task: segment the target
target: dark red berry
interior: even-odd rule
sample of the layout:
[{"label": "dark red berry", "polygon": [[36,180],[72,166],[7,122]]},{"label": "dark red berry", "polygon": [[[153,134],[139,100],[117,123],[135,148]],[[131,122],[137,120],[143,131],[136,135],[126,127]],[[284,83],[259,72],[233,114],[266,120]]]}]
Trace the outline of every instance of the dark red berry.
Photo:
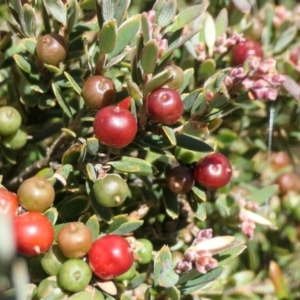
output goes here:
[{"label": "dark red berry", "polygon": [[300,176],[297,174],[292,172],[288,172],[280,175],[276,180],[276,184],[278,184],[279,189],[282,194],[285,194],[289,192],[293,192],[299,194],[300,192]]},{"label": "dark red berry", "polygon": [[126,109],[122,107],[116,106],[109,106],[102,109],[96,114],[93,125],[95,135],[102,144],[113,147],[117,148],[121,148],[127,145],[132,142],[137,132],[137,122],[135,118],[131,112]]},{"label": "dark red berry", "polygon": [[200,159],[196,166],[194,170],[194,179],[201,185],[206,188],[213,189],[217,189],[222,187],[226,185],[230,181],[232,174],[232,168],[230,163],[228,159],[223,155],[219,153],[214,153],[204,157],[204,158]]},{"label": "dark red berry", "polygon": [[194,184],[194,180],[193,175],[191,170],[184,166],[177,166],[170,171],[167,176],[167,184],[171,191],[177,194],[184,194],[190,191]]},{"label": "dark red berry", "polygon": [[246,40],[245,42],[234,46],[231,53],[231,64],[232,66],[236,66],[243,65],[243,64],[248,57],[253,56],[257,56],[261,58],[262,59],[264,55],[261,45],[257,42],[252,40]]},{"label": "dark red berry", "polygon": [[159,88],[151,93],[148,97],[147,102],[147,110],[152,121],[155,122],[161,123],[166,125],[170,125],[175,123],[179,120],[183,113],[184,108],[183,106],[183,102],[179,94],[176,90],[168,88]]},{"label": "dark red berry", "polygon": [[100,109],[107,106],[111,105],[113,103],[116,93],[115,85],[111,79],[100,75],[95,75],[88,78],[84,84],[82,90],[82,96],[86,105],[91,108],[96,109]]}]

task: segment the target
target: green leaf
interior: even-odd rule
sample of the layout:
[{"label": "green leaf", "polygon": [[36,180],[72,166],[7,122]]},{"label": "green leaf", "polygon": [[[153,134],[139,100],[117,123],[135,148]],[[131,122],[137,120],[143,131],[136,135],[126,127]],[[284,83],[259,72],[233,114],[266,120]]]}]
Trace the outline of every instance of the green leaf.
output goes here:
[{"label": "green leaf", "polygon": [[28,73],[32,73],[37,74],[38,72],[38,70],[35,65],[30,62],[25,58],[22,56],[18,54],[14,54],[13,57],[18,66],[25,72]]},{"label": "green leaf", "polygon": [[228,26],[228,12],[226,8],[222,8],[224,9],[221,9],[217,16],[215,20],[216,36],[218,37],[223,34],[226,33]]},{"label": "green leaf", "polygon": [[113,19],[105,21],[104,23],[100,33],[99,43],[98,44],[100,52],[106,54],[112,52],[115,46],[117,37],[117,24],[115,19]]},{"label": "green leaf", "polygon": [[58,212],[60,217],[64,220],[67,220],[72,219],[77,216],[81,215],[89,209],[91,204],[87,196],[85,195],[76,195],[78,196],[71,197],[64,200],[57,205]]},{"label": "green leaf", "polygon": [[101,7],[101,12],[104,22],[114,18],[115,10],[117,5],[119,1],[117,0],[108,0],[104,1],[97,1]]},{"label": "green leaf", "polygon": [[169,141],[170,141],[171,145],[176,146],[176,136],[173,129],[169,127],[165,126],[162,126],[162,128],[165,134]]},{"label": "green leaf", "polygon": [[140,23],[141,15],[139,14],[133,16],[125,21],[119,28],[115,47],[113,51],[109,53],[109,57],[112,57],[120,53],[126,46],[130,44],[130,43],[134,38],[137,34],[140,27]]},{"label": "green leaf", "polygon": [[131,0],[118,0],[118,4],[117,4],[114,16],[114,18],[117,22],[118,26],[122,25],[121,24],[128,12],[128,10]]},{"label": "green leaf", "polygon": [[207,14],[204,24],[204,31],[205,41],[208,48],[209,57],[213,55],[215,40],[216,42],[216,30],[214,21],[211,15],[209,14]]},{"label": "green leaf", "polygon": [[196,217],[201,221],[205,221],[207,217],[207,213],[206,210],[205,205],[204,203],[200,203],[196,201],[189,201],[190,205]]},{"label": "green leaf", "polygon": [[236,7],[237,8],[243,13],[245,14],[249,13],[251,9],[251,5],[249,1],[247,0],[232,0],[232,1]]},{"label": "green leaf", "polygon": [[128,223],[128,216],[124,214],[122,214],[120,215],[114,216],[111,223],[108,228],[106,232],[108,233],[112,233],[114,230],[118,229],[121,225],[126,223],[127,221]]},{"label": "green leaf", "polygon": [[184,134],[179,134],[181,135],[176,135],[177,143],[177,145],[183,148],[188,149],[193,151],[204,152],[212,152],[213,150],[213,148],[204,142],[191,136]]},{"label": "green leaf", "polygon": [[179,214],[179,207],[177,195],[171,192],[169,188],[164,188],[163,191],[163,199],[166,211],[169,216],[173,219],[174,219],[178,218]]},{"label": "green leaf", "polygon": [[158,11],[157,9],[156,11],[156,15],[155,17],[157,25],[161,27],[165,27],[169,25],[172,21],[174,17],[176,14],[177,9],[177,5],[176,0],[165,0],[163,4]]},{"label": "green leaf", "polygon": [[143,37],[144,43],[146,43],[152,38],[152,34],[148,18],[148,14],[145,12],[143,12],[141,16],[141,25]]},{"label": "green leaf", "polygon": [[184,109],[187,111],[191,110],[191,109],[194,105],[194,104],[197,99],[199,95],[202,90],[203,89],[196,89],[194,90],[183,98]]},{"label": "green leaf", "polygon": [[187,8],[182,11],[175,17],[175,21],[168,26],[165,31],[166,32],[174,32],[182,28],[197,18],[205,12],[208,6],[208,2],[207,1],[203,1],[203,3],[196,5],[191,6]]},{"label": "green leaf", "polygon": [[167,288],[165,291],[166,295],[170,298],[169,299],[175,300],[179,300],[181,299],[180,294],[181,294],[179,289],[177,289],[174,285],[173,287]]},{"label": "green leaf", "polygon": [[72,30],[75,24],[77,23],[79,14],[80,12],[80,8],[77,0],[70,0],[68,1],[67,10],[67,26],[69,34]]},{"label": "green leaf", "polygon": [[130,221],[123,224],[118,227],[118,228],[111,232],[112,233],[119,235],[125,235],[130,233],[134,231],[143,225],[144,221],[142,220],[139,220],[135,221]]},{"label": "green leaf", "polygon": [[155,69],[159,53],[158,44],[156,40],[151,40],[147,42],[144,47],[141,54],[141,66],[143,70],[144,74],[152,74]]},{"label": "green leaf", "polygon": [[226,247],[227,249],[216,255],[215,256],[215,257],[218,261],[218,266],[222,266],[226,265],[232,260],[242,253],[247,247],[244,243],[243,241],[239,242],[232,243],[232,245]]},{"label": "green leaf", "polygon": [[128,285],[127,288],[128,290],[132,290],[138,287],[143,283],[144,283],[147,277],[147,274],[145,273],[141,273],[139,274],[132,279],[131,280]]},{"label": "green leaf", "polygon": [[167,138],[164,137],[164,136],[152,134],[147,134],[149,135],[144,136],[142,143],[140,142],[138,142],[142,144],[142,146],[149,146],[151,150],[152,149],[156,151],[154,152],[158,151],[158,153],[165,153],[165,150],[169,149],[174,147]]},{"label": "green leaf", "polygon": [[172,78],[173,75],[171,70],[165,70],[157,74],[148,81],[146,83],[144,87],[143,92],[144,98],[145,98],[154,90],[163,86],[168,80]]},{"label": "green leaf", "polygon": [[288,28],[285,32],[280,35],[275,44],[273,48],[273,53],[276,54],[282,52],[286,47],[290,45],[297,35],[298,29],[296,26],[291,26],[293,27]]},{"label": "green leaf", "polygon": [[54,207],[52,207],[50,208],[44,212],[44,214],[48,219],[51,223],[53,225],[55,225],[56,222],[58,217],[58,212],[56,208]]},{"label": "green leaf", "polygon": [[154,285],[168,288],[174,286],[178,282],[179,276],[174,270],[173,267],[171,253],[168,246],[163,246],[156,254],[154,260]]},{"label": "green leaf", "polygon": [[82,95],[81,94],[82,91],[80,87],[71,75],[65,71],[64,74],[65,76],[68,80],[75,91],[78,95]]},{"label": "green leaf", "polygon": [[88,220],[85,225],[91,230],[92,234],[92,240],[94,241],[99,237],[100,229],[99,221],[96,215],[92,215]]},{"label": "green leaf", "polygon": [[267,201],[269,199],[278,192],[278,185],[273,185],[262,188],[251,194],[251,200],[252,200],[261,205],[265,204]]},{"label": "green leaf", "polygon": [[216,63],[214,59],[213,59],[210,58],[201,63],[201,64],[198,71],[199,76],[204,77],[202,78],[207,78],[215,73],[216,67]]},{"label": "green leaf", "polygon": [[43,2],[45,6],[48,13],[51,14],[54,19],[59,22],[66,26],[67,24],[67,11],[66,7],[63,3],[62,0],[44,0]]},{"label": "green leaf", "polygon": [[54,82],[52,84],[52,89],[58,103],[66,115],[70,118],[72,117],[72,112],[70,107],[68,103],[65,98],[64,98],[60,89],[58,85]]},{"label": "green leaf", "polygon": [[22,42],[27,51],[31,54],[35,54],[35,50],[37,42],[36,39],[30,38],[26,38],[22,39]]},{"label": "green leaf", "polygon": [[212,270],[205,274],[198,274],[200,273],[196,270],[192,270],[191,272],[186,273],[182,276],[181,277],[178,284],[185,283],[179,288],[184,295],[187,295],[195,291],[196,291],[205,286],[216,279],[220,276],[223,270],[223,269],[219,267]]},{"label": "green leaf", "polygon": [[122,156],[120,160],[116,161],[111,161],[106,164],[112,165],[116,170],[117,170],[121,172],[132,173],[139,175],[146,176],[151,176],[155,174],[156,173],[156,169],[150,163],[145,161],[145,160],[133,157]]},{"label": "green leaf", "polygon": [[127,82],[127,90],[129,94],[134,100],[136,104],[138,107],[142,107],[143,103],[143,96],[137,84],[134,82],[130,80],[128,81]]},{"label": "green leaf", "polygon": [[23,8],[22,9],[23,18],[21,20],[21,27],[24,33],[27,37],[35,37],[36,33],[36,25],[35,12],[33,8],[28,4],[24,4]]},{"label": "green leaf", "polygon": [[186,89],[191,82],[192,79],[194,75],[194,68],[190,68],[185,70],[184,71],[184,79],[181,87],[180,92],[181,93]]}]

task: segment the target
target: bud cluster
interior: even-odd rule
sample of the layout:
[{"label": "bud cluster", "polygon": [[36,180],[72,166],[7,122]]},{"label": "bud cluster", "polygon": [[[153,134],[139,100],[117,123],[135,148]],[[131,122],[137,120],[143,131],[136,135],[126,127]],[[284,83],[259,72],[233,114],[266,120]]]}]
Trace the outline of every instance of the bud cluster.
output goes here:
[{"label": "bud cluster", "polygon": [[205,274],[208,271],[217,267],[218,261],[214,258],[212,253],[209,249],[205,250],[201,249],[202,250],[196,250],[198,244],[202,243],[205,247],[205,241],[211,240],[213,236],[212,229],[206,229],[204,230],[200,230],[197,235],[193,242],[191,247],[184,253],[184,259],[176,264],[175,271],[179,274],[188,271],[192,270],[193,268],[197,269],[199,273]]},{"label": "bud cluster", "polygon": [[247,212],[249,211],[256,212],[258,211],[259,207],[257,203],[253,201],[247,201],[247,202],[244,200],[239,203],[240,206],[246,209],[247,210],[241,209],[241,210],[239,214],[239,219],[241,223],[241,225],[240,223],[242,233],[246,235],[249,239],[253,239],[254,235],[254,231],[256,227],[256,223],[255,222]]},{"label": "bud cluster", "polygon": [[241,87],[249,91],[249,99],[256,99],[264,101],[273,101],[277,99],[278,93],[278,89],[285,80],[284,76],[277,73],[275,67],[276,67],[276,63],[275,59],[267,59],[262,61],[259,57],[253,56],[248,59],[249,71],[246,73],[243,67],[232,68],[228,75],[225,79],[225,84],[229,87],[235,84],[240,83]]}]

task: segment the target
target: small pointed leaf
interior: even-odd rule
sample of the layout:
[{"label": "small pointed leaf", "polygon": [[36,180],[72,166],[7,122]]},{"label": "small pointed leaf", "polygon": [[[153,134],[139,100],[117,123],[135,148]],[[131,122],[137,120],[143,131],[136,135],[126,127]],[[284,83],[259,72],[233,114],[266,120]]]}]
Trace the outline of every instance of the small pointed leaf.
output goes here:
[{"label": "small pointed leaf", "polygon": [[138,31],[140,27],[140,23],[141,15],[139,14],[133,16],[125,21],[119,28],[117,37],[115,47],[113,51],[109,53],[109,57],[112,57],[120,53],[126,46],[130,44],[130,43],[134,38],[136,36]]},{"label": "small pointed leaf", "polygon": [[156,40],[150,40],[150,41],[146,43],[141,54],[141,64],[144,74],[152,74],[155,69],[158,57],[159,52],[158,45]]},{"label": "small pointed leaf", "polygon": [[121,172],[129,173],[133,173],[139,175],[146,176],[150,176],[156,173],[156,169],[150,163],[145,161],[145,160],[133,157],[122,156],[120,160],[116,161],[111,161],[107,164],[111,165],[117,170]]},{"label": "small pointed leaf", "polygon": [[24,5],[22,9],[23,18],[21,20],[21,27],[26,36],[31,37],[35,37],[36,31],[36,25],[35,12],[33,8],[28,4],[24,4]]},{"label": "small pointed leaf", "polygon": [[154,259],[154,285],[168,288],[173,286],[178,282],[179,276],[174,270],[173,267],[171,253],[168,246],[163,246],[160,251],[157,252]]},{"label": "small pointed leaf", "polygon": [[162,128],[166,136],[170,142],[172,146],[173,145],[176,146],[176,136],[173,129],[169,127],[165,126],[162,126]]},{"label": "small pointed leaf", "polygon": [[72,112],[70,107],[68,103],[64,97],[58,85],[54,82],[52,84],[52,89],[57,101],[63,110],[66,115],[70,118],[72,117]]},{"label": "small pointed leaf", "polygon": [[66,7],[62,1],[60,0],[44,0],[43,2],[49,14],[51,14],[54,19],[59,22],[63,24],[63,25],[67,25],[67,11]]},{"label": "small pointed leaf", "polygon": [[188,149],[193,151],[204,152],[212,152],[213,150],[213,148],[204,142],[199,139],[193,137],[185,134],[179,134],[181,135],[176,135],[177,143],[177,145],[183,148]]},{"label": "small pointed leaf", "polygon": [[35,50],[37,41],[35,39],[31,38],[26,38],[22,39],[22,42],[27,51],[31,54],[35,54]]},{"label": "small pointed leaf", "polygon": [[88,220],[85,225],[91,230],[92,236],[92,240],[94,241],[99,237],[100,229],[99,221],[96,215],[92,215]]},{"label": "small pointed leaf", "polygon": [[182,11],[174,18],[174,22],[169,25],[166,29],[165,32],[174,32],[188,24],[197,18],[206,11],[206,10],[208,6],[208,1],[204,0],[203,3],[196,5],[191,6],[187,8]]},{"label": "small pointed leaf", "polygon": [[58,212],[56,208],[54,207],[52,207],[50,208],[44,212],[44,214],[48,219],[51,223],[53,225],[55,225],[56,222],[58,217]]},{"label": "small pointed leaf", "polygon": [[78,95],[81,95],[81,91],[82,91],[80,87],[76,82],[72,76],[68,73],[65,70],[64,74],[70,83],[71,85]]},{"label": "small pointed leaf", "polygon": [[166,211],[169,216],[173,219],[174,219],[178,218],[179,214],[179,206],[178,202],[177,195],[173,193],[168,189],[170,188],[164,188],[163,191],[163,199]]},{"label": "small pointed leaf", "polygon": [[106,54],[112,52],[115,46],[117,37],[117,24],[115,19],[113,19],[105,21],[104,23],[100,33],[99,44],[98,42],[100,52]]},{"label": "small pointed leaf", "polygon": [[18,66],[25,72],[28,73],[32,74],[33,73],[38,73],[38,71],[35,65],[30,62],[21,55],[17,54],[16,53],[13,57]]}]

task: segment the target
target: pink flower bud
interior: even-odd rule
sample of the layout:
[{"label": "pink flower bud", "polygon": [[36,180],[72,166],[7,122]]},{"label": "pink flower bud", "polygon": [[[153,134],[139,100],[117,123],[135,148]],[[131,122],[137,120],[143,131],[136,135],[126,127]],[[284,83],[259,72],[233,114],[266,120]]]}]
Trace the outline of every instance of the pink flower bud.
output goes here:
[{"label": "pink flower bud", "polygon": [[248,78],[245,78],[242,82],[242,86],[246,89],[248,90],[252,88],[254,84],[254,81]]},{"label": "pink flower bud", "polygon": [[276,60],[272,59],[267,59],[265,60],[259,64],[258,69],[257,67],[257,72],[261,73],[262,74],[266,74],[276,67]]},{"label": "pink flower bud", "polygon": [[150,23],[150,24],[154,24],[155,18],[155,10],[149,10],[147,14],[148,20]]}]

